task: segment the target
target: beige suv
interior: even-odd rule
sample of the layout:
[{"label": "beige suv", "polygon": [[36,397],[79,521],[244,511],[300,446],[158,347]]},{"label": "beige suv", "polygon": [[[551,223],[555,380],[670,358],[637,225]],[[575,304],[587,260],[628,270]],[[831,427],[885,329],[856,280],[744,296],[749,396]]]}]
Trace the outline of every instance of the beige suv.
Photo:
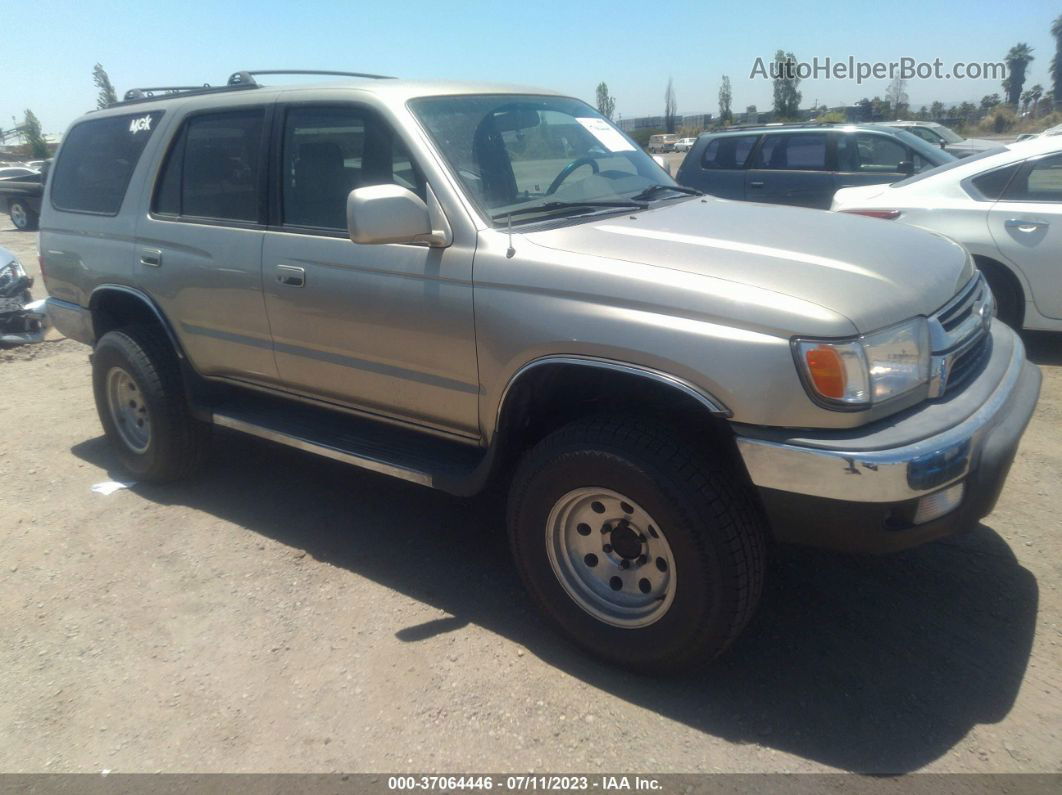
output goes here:
[{"label": "beige suv", "polygon": [[1026,362],[1020,339],[993,319],[991,293],[960,245],[916,229],[816,211],[725,202],[679,186],[623,132],[581,100],[521,87],[411,82],[354,74],[317,85],[263,86],[264,73],[241,72],[220,88],[134,90],[121,103],[78,119],[66,134],[46,189],[40,240],[50,318],[68,336],[94,346],[92,382],[102,425],[131,477],[160,482],[191,474],[204,458],[212,426],[225,427],[453,494],[472,495],[491,483],[508,488],[508,530],[515,560],[532,597],[566,636],[604,659],[643,669],[674,669],[715,657],[743,630],[761,594],[769,541],[877,552],[905,547],[969,526],[992,509],[1037,398],[1040,372]]}]

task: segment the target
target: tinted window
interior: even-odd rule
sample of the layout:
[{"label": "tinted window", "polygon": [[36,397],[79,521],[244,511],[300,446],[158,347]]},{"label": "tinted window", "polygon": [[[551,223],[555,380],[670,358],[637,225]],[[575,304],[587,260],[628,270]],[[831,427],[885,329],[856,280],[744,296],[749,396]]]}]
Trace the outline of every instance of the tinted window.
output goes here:
[{"label": "tinted window", "polygon": [[162,115],[161,111],[111,117],[79,123],[68,132],[62,146],[62,152],[52,177],[51,202],[59,210],[114,215],[119,211],[133,171],[148,140]]},{"label": "tinted window", "polygon": [[220,220],[254,222],[259,219],[260,196],[259,173],[262,136],[263,110],[257,109],[196,116],[187,121],[173,144],[159,181],[154,210],[160,214]]},{"label": "tinted window", "polygon": [[826,158],[827,138],[825,133],[796,133],[767,135],[759,153],[755,167],[768,169],[824,170],[826,166]]},{"label": "tinted window", "polygon": [[1033,162],[1030,167],[1017,175],[1007,188],[1004,199],[1010,201],[1051,202],[1055,203],[1062,202],[1062,155],[1053,155]]},{"label": "tinted window", "polygon": [[913,126],[910,127],[904,128],[906,132],[913,134],[926,141],[932,144],[940,145],[942,139],[928,128]]},{"label": "tinted window", "polygon": [[757,135],[735,137],[723,137],[712,139],[705,148],[702,157],[702,167],[709,169],[735,169],[743,167],[753,146],[758,138]]},{"label": "tinted window", "polygon": [[912,158],[912,153],[894,138],[870,133],[856,133],[841,136],[839,143],[839,170],[847,172],[882,173],[899,173],[899,163]]},{"label": "tinted window", "polygon": [[282,192],[283,220],[285,224],[332,229],[346,229],[346,202],[349,192],[355,188],[383,184],[398,184],[424,197],[424,183],[402,141],[396,137],[391,129],[370,112],[351,107],[296,107],[288,112],[285,125],[282,158]]},{"label": "tinted window", "polygon": [[993,200],[1000,198],[1011,179],[1021,166],[1021,163],[994,170],[973,178],[971,182],[982,199]]}]

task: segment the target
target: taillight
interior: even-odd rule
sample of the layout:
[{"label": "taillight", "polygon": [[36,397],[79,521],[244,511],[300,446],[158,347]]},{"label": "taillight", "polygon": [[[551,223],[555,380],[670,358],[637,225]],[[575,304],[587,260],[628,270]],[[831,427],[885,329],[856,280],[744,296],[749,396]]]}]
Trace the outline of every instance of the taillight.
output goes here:
[{"label": "taillight", "polygon": [[902,213],[898,210],[852,209],[845,209],[840,211],[842,212],[889,220],[897,219]]}]

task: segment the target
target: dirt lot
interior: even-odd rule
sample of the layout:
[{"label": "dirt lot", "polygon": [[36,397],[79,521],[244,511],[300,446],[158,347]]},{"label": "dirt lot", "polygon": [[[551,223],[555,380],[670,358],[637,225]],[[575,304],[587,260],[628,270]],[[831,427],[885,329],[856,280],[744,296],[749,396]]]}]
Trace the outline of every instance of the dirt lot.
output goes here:
[{"label": "dirt lot", "polygon": [[[804,550],[784,550],[773,560],[769,590],[754,623],[730,654],[711,669],[681,680],[653,680],[602,667],[561,642],[540,622],[515,580],[498,519],[480,506],[238,436],[219,436],[211,466],[201,479],[175,487],[136,487],[105,496],[89,491],[93,484],[121,476],[100,431],[91,398],[86,348],[65,340],[0,354],[0,535],[4,550],[0,581],[0,771],[647,771],[1062,771],[1062,604],[1059,535],[1062,517],[1062,338],[1029,335],[1030,350],[1045,372],[1043,396],[997,510],[969,534],[889,558],[858,559]],[[0,242],[36,268],[35,236],[0,230]]]}]

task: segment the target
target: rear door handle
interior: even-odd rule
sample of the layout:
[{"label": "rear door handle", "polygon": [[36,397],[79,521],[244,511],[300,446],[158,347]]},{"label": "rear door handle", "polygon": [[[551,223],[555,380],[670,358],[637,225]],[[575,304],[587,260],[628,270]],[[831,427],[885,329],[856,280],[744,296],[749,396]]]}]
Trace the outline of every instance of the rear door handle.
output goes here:
[{"label": "rear door handle", "polygon": [[1029,232],[1035,231],[1036,229],[1049,227],[1049,223],[1046,221],[1031,220],[1011,218],[1005,221],[1005,228],[1015,228],[1020,231]]},{"label": "rear door handle", "polygon": [[752,181],[749,183],[750,187],[757,188],[761,188],[765,185],[763,181]]},{"label": "rear door handle", "polygon": [[162,263],[162,252],[157,249],[142,249],[140,256],[140,263],[145,266],[159,268]]},{"label": "rear door handle", "polygon": [[276,281],[281,285],[300,288],[305,286],[305,269],[302,267],[286,265],[276,265],[275,272]]}]

